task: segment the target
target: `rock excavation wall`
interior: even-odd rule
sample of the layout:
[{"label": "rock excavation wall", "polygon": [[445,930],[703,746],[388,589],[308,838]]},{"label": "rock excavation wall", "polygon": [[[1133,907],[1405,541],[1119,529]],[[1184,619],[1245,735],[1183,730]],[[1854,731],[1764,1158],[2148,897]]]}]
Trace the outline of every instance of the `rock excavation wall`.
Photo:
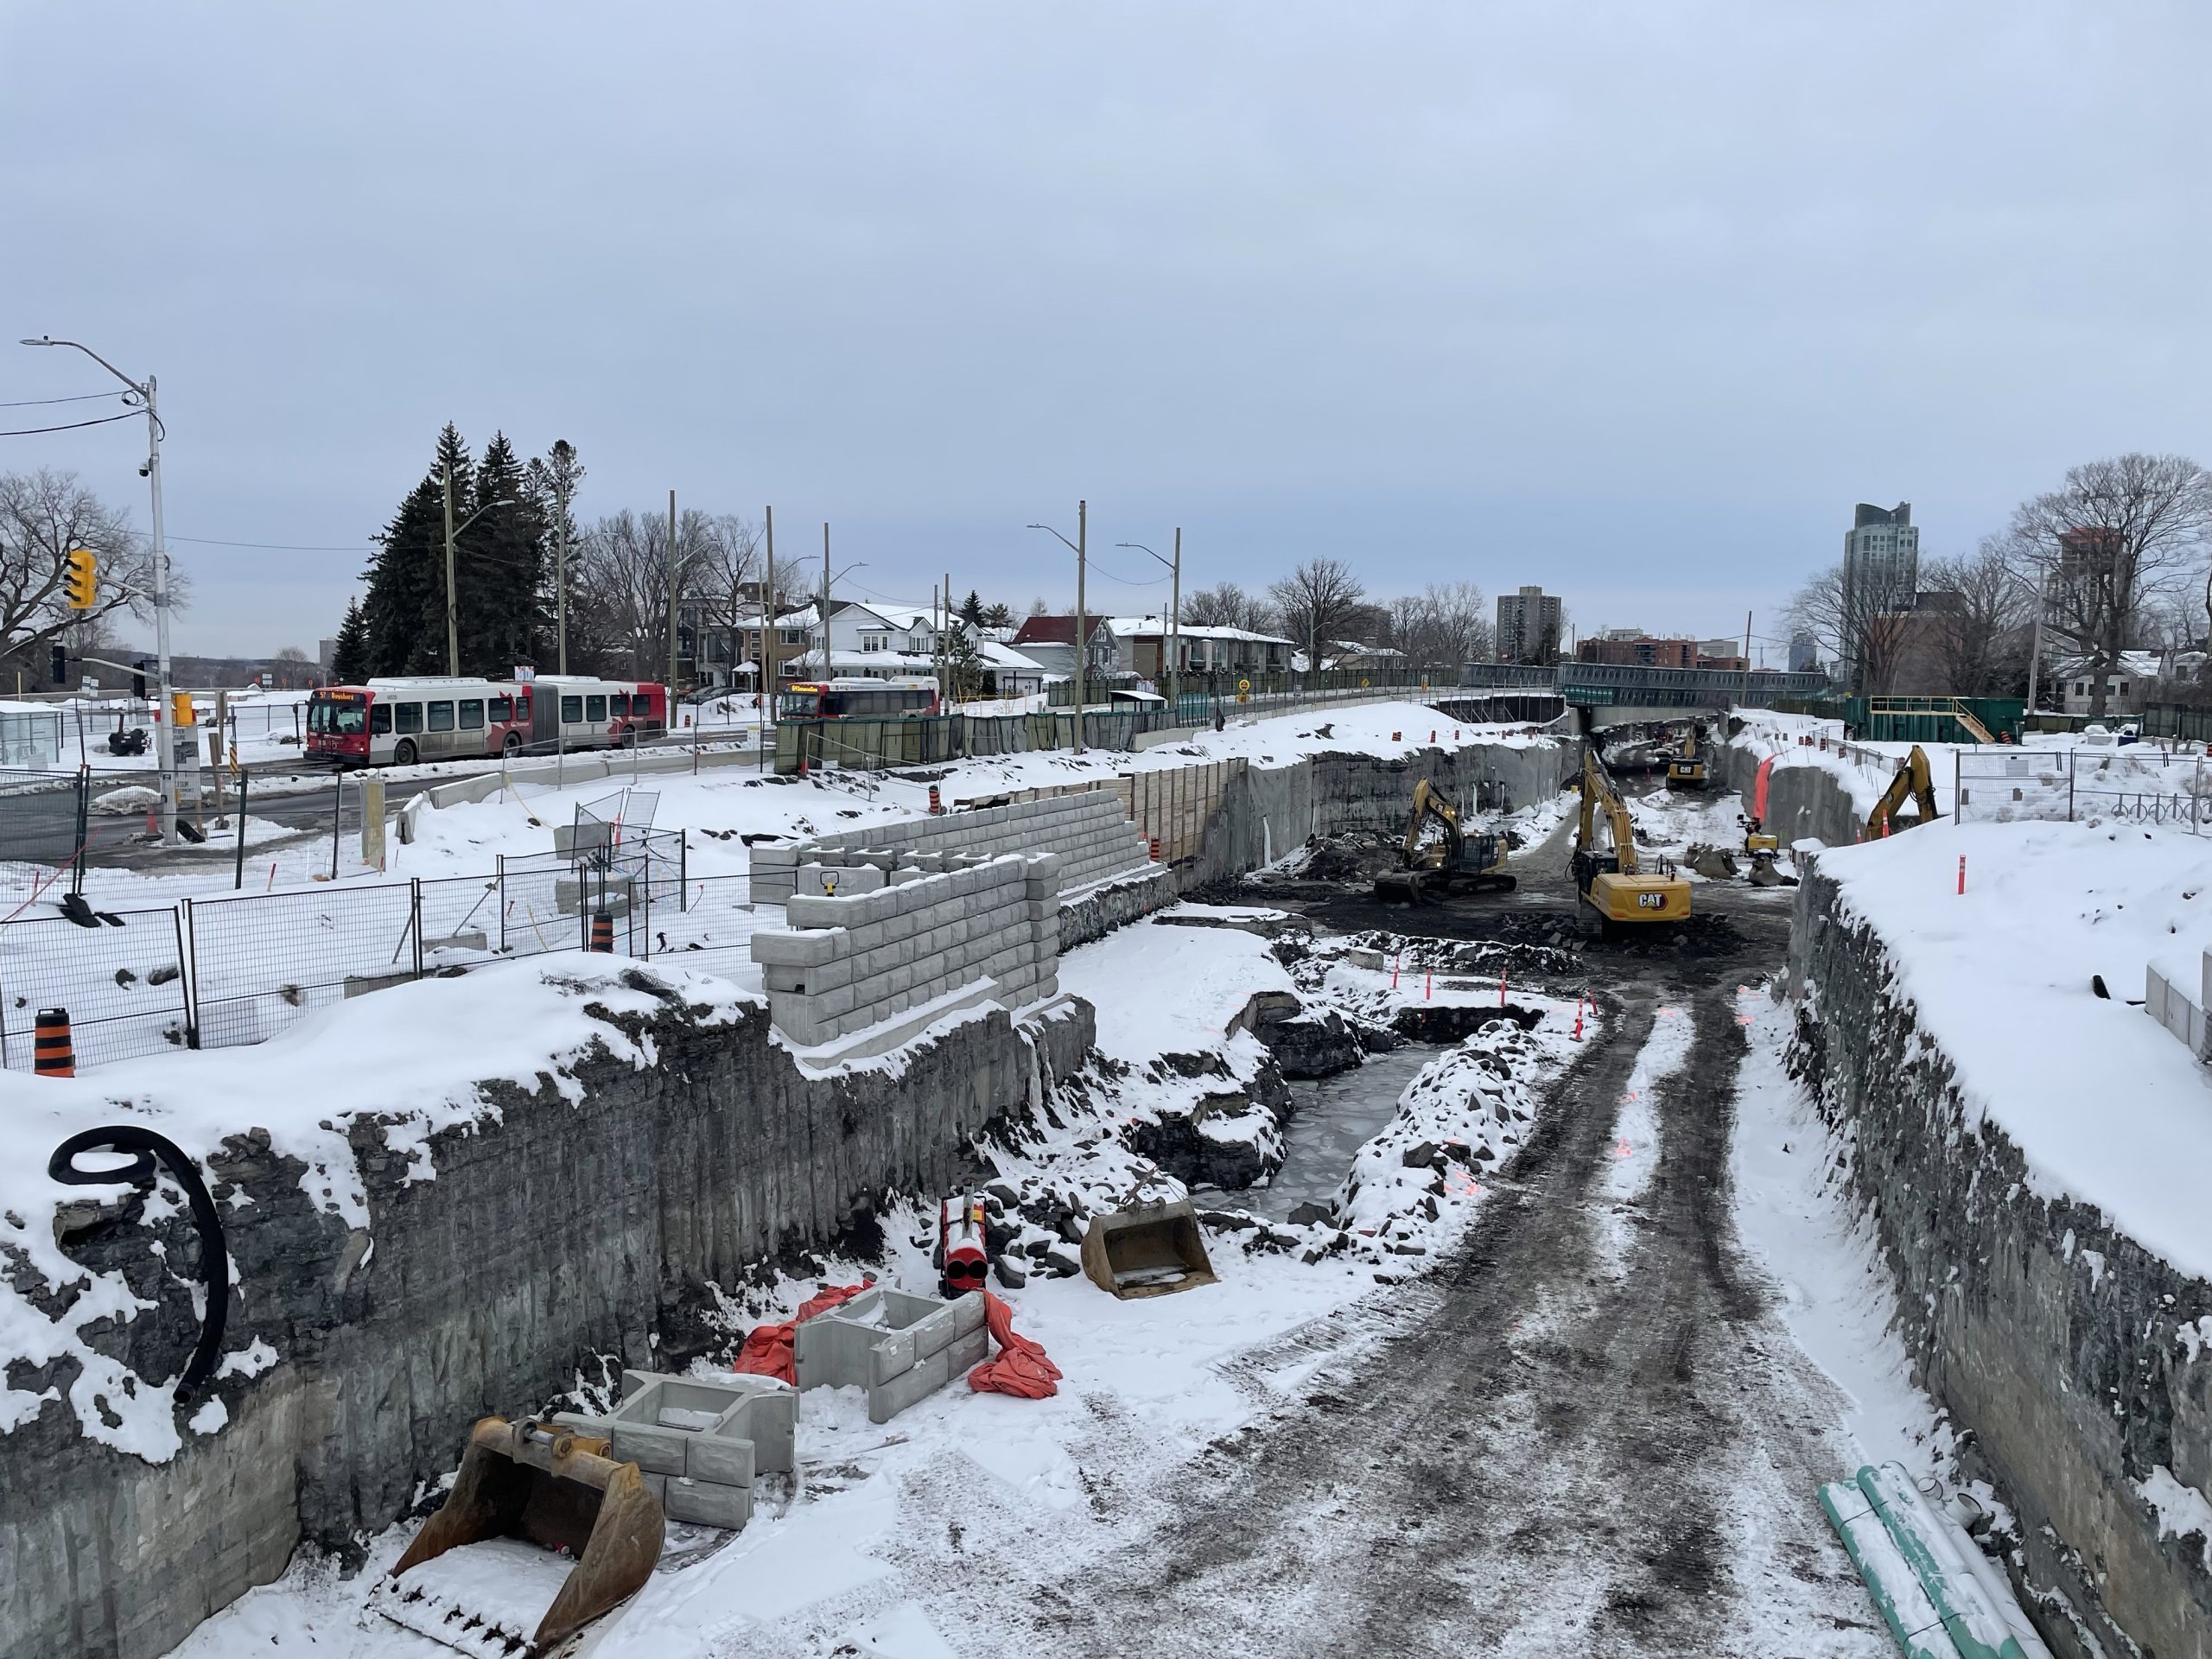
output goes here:
[{"label": "rock excavation wall", "polygon": [[1189,865],[1179,868],[1182,891],[1192,891],[1262,868],[1304,847],[1310,837],[1364,831],[1391,837],[1402,835],[1416,785],[1425,778],[1465,810],[1513,810],[1552,798],[1579,773],[1582,749],[1578,739],[1527,744],[1476,743],[1454,748],[1426,748],[1404,760],[1387,760],[1360,754],[1325,753],[1276,767],[1257,760],[1229,783],[1206,824],[1201,852]]},{"label": "rock excavation wall", "polygon": [[[1089,1006],[1065,1001],[1023,1027],[991,1007],[889,1060],[831,1075],[804,1075],[769,1037],[767,1011],[750,1002],[711,1016],[666,999],[652,1015],[601,1014],[652,1056],[642,1065],[594,1045],[559,1079],[480,1086],[495,1115],[429,1136],[434,1179],[387,1144],[382,1120],[355,1118],[349,1128],[368,1224],[353,1229],[302,1192],[302,1166],[251,1131],[231,1138],[207,1171],[226,1214],[237,1275],[226,1347],[268,1352],[265,1368],[219,1380],[220,1431],[188,1430],[172,1460],[153,1465],[86,1438],[67,1398],[77,1361],[6,1364],[9,1387],[59,1394],[0,1439],[0,1657],[156,1656],[250,1586],[277,1576],[300,1539],[342,1554],[409,1512],[453,1466],[474,1419],[544,1403],[584,1380],[613,1382],[623,1366],[674,1371],[715,1339],[719,1287],[743,1284],[762,1262],[846,1238],[868,1249],[886,1191],[944,1190],[964,1178],[969,1137],[1081,1063],[1093,1039]],[[187,1219],[144,1223],[137,1202],[118,1208],[79,1205],[67,1249],[77,1260],[152,1287],[163,1281],[156,1243],[175,1260],[197,1260]],[[167,1308],[116,1326],[99,1341],[143,1376],[175,1376],[194,1324]],[[647,973],[625,982],[659,991]]]},{"label": "rock excavation wall", "polygon": [[[1827,846],[1851,845],[1862,838],[1864,823],[1848,790],[1831,772],[1817,766],[1786,765],[1779,759],[1769,774],[1765,823],[1786,849],[1799,840],[1815,839]],[[1751,749],[1732,745],[1724,748],[1727,785],[1739,793],[1744,813],[1751,814],[1756,798],[1757,774],[1763,757]]]},{"label": "rock excavation wall", "polygon": [[[2023,1158],[1998,1123],[1962,1100],[1950,1061],[1916,1022],[1915,1007],[1896,988],[1882,939],[1838,915],[1836,883],[1813,867],[1800,886],[1791,942],[1790,982],[1800,999],[1794,1062],[1847,1148],[1847,1189],[1875,1217],[1921,1380],[1964,1432],[1968,1471],[1980,1465],[2018,1513],[2025,1568],[2034,1585],[2058,1587],[2106,1655],[2140,1651],[2166,1659],[2212,1656],[2212,1540],[2166,1534],[2137,1485],[2161,1469],[2200,1497],[2212,1494],[2212,1284],[2186,1276],[2117,1230],[2096,1207],[2033,1192]],[[2053,1603],[2024,1597],[2061,1654],[2091,1653]]]}]

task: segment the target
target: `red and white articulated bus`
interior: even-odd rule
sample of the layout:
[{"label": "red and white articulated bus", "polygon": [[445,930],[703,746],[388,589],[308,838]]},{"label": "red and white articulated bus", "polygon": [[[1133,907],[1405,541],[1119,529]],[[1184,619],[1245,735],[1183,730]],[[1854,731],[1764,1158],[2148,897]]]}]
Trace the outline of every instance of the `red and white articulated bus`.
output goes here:
[{"label": "red and white articulated bus", "polygon": [[404,766],[423,761],[624,746],[667,729],[667,695],[662,684],[566,676],[540,676],[527,683],[440,677],[392,677],[318,690],[309,698],[305,746],[307,754],[343,766]]}]

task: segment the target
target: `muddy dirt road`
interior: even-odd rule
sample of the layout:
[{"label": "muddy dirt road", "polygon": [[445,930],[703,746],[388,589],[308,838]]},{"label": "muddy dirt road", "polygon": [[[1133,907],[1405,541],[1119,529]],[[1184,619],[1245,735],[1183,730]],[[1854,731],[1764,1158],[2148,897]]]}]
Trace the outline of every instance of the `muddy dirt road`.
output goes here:
[{"label": "muddy dirt road", "polygon": [[[1835,1458],[1821,1436],[1837,1418],[1835,1395],[1766,1312],[1757,1272],[1740,1262],[1732,1222],[1729,1153],[1745,988],[1780,965],[1789,895],[1714,884],[1698,888],[1700,909],[1727,922],[1709,951],[1588,952],[1589,976],[1610,1016],[1606,1033],[1558,1084],[1537,1134],[1496,1189],[1458,1255],[1404,1289],[1384,1336],[1318,1370],[1265,1425],[1211,1447],[1176,1491],[1124,1494],[1126,1541],[1077,1574],[1036,1585],[996,1650],[1094,1655],[1886,1654],[1888,1640],[1812,1499]],[[1547,849],[1527,856],[1514,900],[1376,916],[1356,891],[1290,898],[1334,927],[1379,925],[1465,938],[1511,917],[1548,926],[1572,898]],[[1662,1010],[1689,1023],[1688,1060],[1656,1090],[1656,1165],[1629,1198],[1610,1177],[1623,1096]]]}]

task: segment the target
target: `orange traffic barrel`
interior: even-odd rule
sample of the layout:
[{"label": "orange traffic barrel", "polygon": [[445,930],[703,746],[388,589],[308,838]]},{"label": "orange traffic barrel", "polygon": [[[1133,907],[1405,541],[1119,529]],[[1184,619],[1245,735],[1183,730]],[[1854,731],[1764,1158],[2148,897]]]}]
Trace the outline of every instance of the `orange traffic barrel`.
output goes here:
[{"label": "orange traffic barrel", "polygon": [[928,788],[928,812],[931,815],[941,815],[944,810],[941,802],[938,786],[931,784]]},{"label": "orange traffic barrel", "polygon": [[73,1053],[69,1014],[64,1007],[40,1009],[35,1017],[35,1071],[41,1076],[71,1077],[74,1076]]},{"label": "orange traffic barrel", "polygon": [[591,918],[589,950],[593,952],[612,954],[613,950],[613,918],[610,912],[601,911],[594,913]]}]

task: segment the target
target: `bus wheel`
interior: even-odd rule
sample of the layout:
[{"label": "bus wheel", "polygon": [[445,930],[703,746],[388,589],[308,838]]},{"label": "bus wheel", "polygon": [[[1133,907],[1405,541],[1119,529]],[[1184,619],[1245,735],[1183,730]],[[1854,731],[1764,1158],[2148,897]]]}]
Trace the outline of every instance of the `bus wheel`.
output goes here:
[{"label": "bus wheel", "polygon": [[402,739],[396,744],[394,753],[394,764],[397,766],[410,766],[417,763],[419,749],[412,740]]},{"label": "bus wheel", "polygon": [[636,727],[632,727],[626,729],[620,736],[617,741],[620,747],[626,748],[634,747],[638,741]]},{"label": "bus wheel", "polygon": [[518,732],[509,731],[504,737],[501,752],[503,756],[512,757],[521,750],[522,743]]}]

